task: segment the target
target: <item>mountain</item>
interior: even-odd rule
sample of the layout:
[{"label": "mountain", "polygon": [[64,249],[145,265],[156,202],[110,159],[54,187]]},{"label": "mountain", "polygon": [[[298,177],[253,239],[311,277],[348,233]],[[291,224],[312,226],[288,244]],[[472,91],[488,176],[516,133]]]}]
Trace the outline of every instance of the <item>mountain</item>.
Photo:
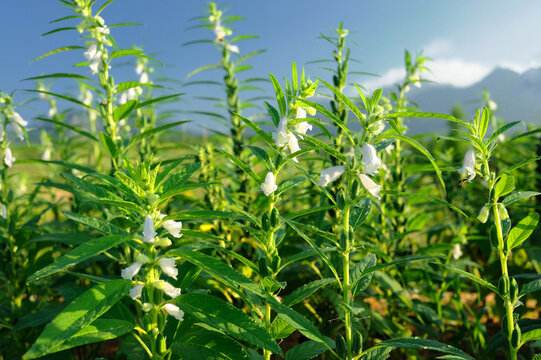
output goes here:
[{"label": "mountain", "polygon": [[[459,88],[453,86],[428,83],[423,85],[420,89],[413,87],[408,96],[410,100],[418,104],[420,110],[424,112],[436,112],[449,114],[455,103],[459,103],[469,118],[473,118],[476,109],[483,106],[483,88],[490,92],[492,99],[499,105],[494,115],[507,121],[522,121],[533,124],[541,125],[541,68],[533,68],[521,74],[508,69],[496,68],[484,78],[471,86]],[[416,134],[420,133],[445,131],[448,125],[446,121],[434,119],[412,119],[410,123],[411,133]]]}]

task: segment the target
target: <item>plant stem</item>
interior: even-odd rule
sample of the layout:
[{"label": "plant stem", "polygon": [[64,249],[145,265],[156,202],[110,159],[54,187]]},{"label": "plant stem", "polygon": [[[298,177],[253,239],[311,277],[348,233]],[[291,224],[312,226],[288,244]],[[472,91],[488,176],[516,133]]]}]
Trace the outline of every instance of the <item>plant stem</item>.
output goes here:
[{"label": "plant stem", "polygon": [[[271,330],[271,308],[269,304],[265,304],[265,327],[270,334]],[[264,349],[264,356],[265,360],[270,360],[271,358],[272,353],[269,349]]]},{"label": "plant stem", "polygon": [[[503,231],[502,230],[500,216],[497,204],[495,201],[492,205],[498,240],[498,253],[499,255],[502,273],[502,277],[507,278],[506,283],[509,283],[509,278],[507,262],[508,255],[504,247]],[[517,349],[513,345],[511,341],[513,331],[514,327],[513,304],[510,298],[510,294],[509,289],[505,289],[506,293],[501,295],[504,297],[504,305],[505,305],[507,321],[506,320],[507,328],[507,334],[509,345],[510,360],[517,360]]]},{"label": "plant stem", "polygon": [[348,201],[344,207],[343,214],[343,225],[346,236],[346,249],[344,249],[343,260],[343,299],[345,306],[345,335],[347,354],[347,360],[352,359],[351,354],[351,338],[352,340],[351,331],[351,324],[350,297],[350,258],[349,260],[350,252],[349,225],[349,221],[350,205]]}]

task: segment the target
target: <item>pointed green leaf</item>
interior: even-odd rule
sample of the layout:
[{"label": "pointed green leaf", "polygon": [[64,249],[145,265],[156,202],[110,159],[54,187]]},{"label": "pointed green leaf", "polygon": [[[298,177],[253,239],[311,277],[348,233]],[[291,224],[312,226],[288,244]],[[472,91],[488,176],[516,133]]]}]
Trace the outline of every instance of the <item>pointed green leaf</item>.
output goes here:
[{"label": "pointed green leaf", "polygon": [[287,116],[287,106],[285,97],[283,91],[274,75],[273,74],[269,74],[269,76],[272,82],[275,91],[276,97],[280,112],[280,116],[283,117]]},{"label": "pointed green leaf", "polygon": [[495,187],[495,192],[494,196],[496,200],[497,199],[502,196],[506,195],[515,189],[515,181],[514,176],[511,175],[507,173],[503,173],[500,177]]},{"label": "pointed green leaf", "polygon": [[41,59],[42,59],[51,55],[66,51],[82,49],[86,49],[85,47],[79,46],[64,46],[66,47],[62,47],[49,51],[49,52],[38,57],[31,61],[34,62]]},{"label": "pointed green leaf", "polygon": [[283,299],[282,303],[286,306],[291,307],[297,304],[314,293],[320,288],[332,283],[336,281],[336,279],[330,278],[323,278],[325,279],[316,280],[305,284],[294,291]]},{"label": "pointed green leaf", "polygon": [[536,213],[531,213],[514,226],[510,231],[506,241],[510,250],[521,245],[530,235],[535,229],[539,221],[539,215]]},{"label": "pointed green leaf", "polygon": [[71,220],[85,225],[95,229],[105,234],[110,235],[128,235],[129,233],[122,229],[105,221],[95,217],[88,217],[80,215],[79,214],[67,211],[62,211],[65,217]]},{"label": "pointed green leaf", "polygon": [[39,337],[27,352],[23,355],[23,360],[34,359],[56,351],[55,348],[59,348],[67,341],[102,315],[117,302],[127,295],[129,290],[132,286],[132,280],[114,280],[101,284],[97,285],[86,291],[69,304],[52,322],[47,325]]}]

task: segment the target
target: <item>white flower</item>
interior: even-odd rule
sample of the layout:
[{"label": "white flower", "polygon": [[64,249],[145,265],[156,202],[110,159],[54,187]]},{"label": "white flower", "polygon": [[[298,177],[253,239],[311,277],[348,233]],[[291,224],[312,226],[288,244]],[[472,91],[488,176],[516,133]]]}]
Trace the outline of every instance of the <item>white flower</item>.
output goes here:
[{"label": "white flower", "polygon": [[142,262],[137,261],[133,263],[133,264],[126,268],[121,271],[121,277],[124,279],[131,280],[139,271],[143,264]]},{"label": "white flower", "polygon": [[289,140],[289,134],[287,130],[288,128],[288,121],[287,117],[283,117],[280,121],[277,129],[274,133],[273,135],[273,139],[278,147],[284,146]]},{"label": "white flower", "polygon": [[7,219],[7,209],[6,205],[2,204],[1,203],[0,210],[1,214],[0,214],[3,219]]},{"label": "white flower", "polygon": [[140,77],[139,81],[140,83],[145,84],[149,82],[149,77],[147,72],[143,72]]},{"label": "white flower", "polygon": [[498,106],[496,102],[490,99],[488,102],[488,108],[492,111],[493,111],[497,110]]},{"label": "white flower", "polygon": [[57,114],[56,108],[52,107],[51,107],[48,112],[49,119],[50,118],[52,118],[56,116]]},{"label": "white flower", "polygon": [[168,258],[162,258],[158,261],[162,271],[176,280],[178,274],[178,270],[176,266],[174,257],[170,257]]},{"label": "white flower", "polygon": [[144,285],[138,284],[133,287],[133,288],[129,290],[129,294],[132,299],[137,299],[137,298],[141,297],[143,286]]},{"label": "white flower", "polygon": [[214,29],[214,32],[216,36],[216,41],[220,42],[223,41],[223,40],[226,35],[226,33],[222,26],[218,24],[217,23]]},{"label": "white flower", "polygon": [[[182,234],[180,233],[182,229],[182,222],[180,221],[168,220],[164,222],[163,221],[162,225],[173,237],[178,238],[182,237]],[[164,218],[167,215],[160,215],[160,220]]]},{"label": "white flower", "polygon": [[26,127],[28,124],[28,122],[21,117],[19,113],[15,112],[14,112],[12,116],[13,121],[22,127]]},{"label": "white flower", "polygon": [[48,147],[43,153],[41,157],[41,160],[46,161],[50,161],[51,159],[51,151]]},{"label": "white flower", "polygon": [[418,73],[414,73],[410,78],[410,80],[413,84],[415,86],[418,88],[422,87],[421,86],[420,75]]},{"label": "white flower", "polygon": [[141,75],[144,69],[144,67],[142,63],[138,63],[140,64],[137,64],[135,71],[138,75]]},{"label": "white flower", "polygon": [[[298,141],[294,134],[290,133],[288,133],[289,138],[288,141],[288,145],[291,153],[294,153],[301,150],[298,144]],[[295,156],[292,160],[297,163],[299,162]]]},{"label": "white flower", "polygon": [[365,173],[372,176],[373,174],[378,172],[378,168],[382,165],[382,160],[378,157],[377,152],[374,146],[370,144],[363,144],[363,158],[362,160],[364,168]]},{"label": "white flower", "polygon": [[4,163],[7,167],[11,167],[14,163],[16,159],[12,154],[12,153],[9,147],[5,149],[4,159]]},{"label": "white flower", "polygon": [[126,103],[127,101],[134,100],[137,98],[137,93],[136,88],[132,87],[122,93],[120,98],[119,100],[119,104],[122,105]]},{"label": "white flower", "polygon": [[379,192],[381,190],[381,186],[376,184],[371,178],[364,174],[360,174],[359,176],[362,184],[365,189],[377,199],[380,199]]},{"label": "white flower", "polygon": [[463,162],[463,166],[458,171],[463,177],[467,177],[467,180],[470,182],[474,179],[476,175],[475,168],[475,154],[473,148],[470,148],[466,153]]},{"label": "white flower", "polygon": [[150,303],[147,302],[142,305],[142,309],[144,312],[148,312],[154,308],[154,305],[151,303]]},{"label": "white flower", "polygon": [[301,140],[302,138],[301,134],[302,135],[307,134],[305,133],[309,130],[312,130],[312,126],[309,122],[303,121],[305,122],[302,122],[295,124],[295,131],[300,134]]},{"label": "white flower", "polygon": [[154,238],[157,234],[155,231],[154,227],[154,223],[152,219],[148,214],[145,218],[144,223],[144,228],[142,233],[144,238],[143,239],[144,242],[148,242],[152,243],[155,241]]},{"label": "white flower", "polygon": [[94,59],[89,63],[89,67],[93,75],[97,74],[99,72],[99,68],[101,63],[101,59],[98,57]]},{"label": "white flower", "polygon": [[177,306],[173,304],[169,303],[167,303],[163,307],[167,313],[175,318],[180,321],[182,321],[183,320],[184,312]]},{"label": "white flower", "polygon": [[261,188],[265,195],[268,196],[272,193],[277,190],[278,186],[275,184],[275,180],[274,175],[272,172],[268,172],[265,178],[265,182],[261,184]]},{"label": "white flower", "polygon": [[455,243],[452,252],[452,257],[456,260],[458,260],[463,254],[459,243]]},{"label": "white flower", "polygon": [[234,53],[239,54],[239,47],[237,45],[227,44],[226,47],[227,50]]},{"label": "white flower", "polygon": [[93,99],[93,95],[91,91],[87,89],[84,93],[84,95],[82,101],[87,105],[91,105]]},{"label": "white flower", "polygon": [[305,109],[301,107],[297,107],[296,113],[296,117],[297,119],[306,118],[306,111]]},{"label": "white flower", "polygon": [[320,180],[316,184],[320,186],[326,186],[330,183],[335,181],[343,174],[345,170],[345,166],[341,165],[342,166],[338,166],[330,167],[320,172]]},{"label": "white flower", "polygon": [[92,43],[90,46],[84,54],[85,58],[89,61],[93,61],[95,58],[99,58],[101,55],[101,51],[99,51],[96,43]]},{"label": "white flower", "polygon": [[169,283],[165,281],[161,280],[157,280],[152,283],[155,288],[162,290],[166,293],[169,297],[174,298],[180,295],[181,293],[181,289],[175,287]]}]

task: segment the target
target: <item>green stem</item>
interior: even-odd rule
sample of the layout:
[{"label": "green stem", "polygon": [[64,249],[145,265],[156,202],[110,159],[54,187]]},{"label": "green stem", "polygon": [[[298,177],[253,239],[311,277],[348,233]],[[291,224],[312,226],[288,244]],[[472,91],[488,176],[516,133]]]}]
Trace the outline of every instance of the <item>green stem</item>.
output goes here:
[{"label": "green stem", "polygon": [[[271,326],[272,328],[271,321],[271,308],[269,304],[265,304],[265,327],[270,334],[271,330]],[[264,349],[264,356],[265,360],[270,360],[271,358],[272,353],[269,349]]]},{"label": "green stem", "polygon": [[349,224],[349,220],[350,206],[347,202],[343,211],[343,225],[346,236],[346,249],[344,249],[343,260],[343,299],[345,306],[345,335],[347,354],[347,360],[352,359],[351,352],[351,347],[352,333],[351,329],[352,325],[351,322],[350,299],[351,301],[350,292],[350,253]]}]

